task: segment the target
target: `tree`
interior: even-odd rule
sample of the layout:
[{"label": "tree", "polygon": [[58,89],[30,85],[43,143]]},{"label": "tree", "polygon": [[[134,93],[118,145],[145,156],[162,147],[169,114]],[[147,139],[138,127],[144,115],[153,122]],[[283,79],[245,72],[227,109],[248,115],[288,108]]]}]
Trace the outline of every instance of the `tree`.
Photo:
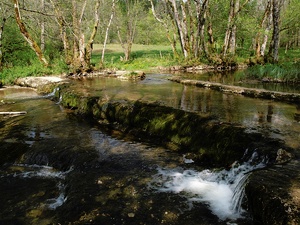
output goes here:
[{"label": "tree", "polygon": [[[176,59],[177,58],[179,57],[176,46],[177,40],[175,32],[173,31],[174,27],[172,23],[170,21],[168,14],[162,13],[159,15],[157,14],[153,0],[149,0],[151,4],[151,10],[153,15],[158,22],[162,24],[165,30],[166,34],[166,36],[172,48],[173,53]],[[166,10],[167,8],[166,2],[163,2],[163,6]]]},{"label": "tree", "polygon": [[273,62],[277,63],[279,55],[278,56],[279,46],[279,42],[280,24],[280,11],[281,7],[280,4],[280,0],[272,0],[273,8],[272,12],[273,20],[273,33],[272,40],[270,48],[269,54],[271,57]]},{"label": "tree", "polygon": [[[208,55],[205,38],[205,31],[206,19],[208,11],[209,0],[179,0],[181,1],[173,0],[165,0],[157,4],[157,8],[161,7],[163,8],[160,12],[159,16],[154,7],[154,2],[150,1],[152,5],[152,10],[153,14],[158,21],[163,24],[166,30],[167,36],[172,46],[174,53],[176,53],[176,45],[177,41],[180,43],[181,51],[185,59],[198,59],[202,55]],[[212,29],[209,31],[212,32]]]},{"label": "tree", "polygon": [[[271,29],[272,15],[271,10],[272,12],[272,7],[271,0],[267,0],[267,2],[265,6],[263,7],[265,8],[259,27],[259,29],[256,36],[256,57],[258,60],[265,55],[265,51],[266,49],[270,31]],[[261,33],[263,33],[263,36],[261,41],[261,39]]]},{"label": "tree", "polygon": [[243,4],[241,6],[240,4],[240,0],[230,0],[230,4],[229,11],[227,27],[224,40],[223,49],[222,51],[223,57],[226,57],[229,48],[229,53],[232,55],[234,55],[236,50],[236,39],[237,27],[236,22],[241,11],[246,5],[249,1],[250,0],[245,0]]},{"label": "tree", "polygon": [[115,0],[112,0],[112,5],[110,18],[106,28],[105,36],[104,41],[102,53],[101,60],[100,64],[103,65],[104,63],[104,58],[105,54],[106,46],[108,39],[109,30],[112,23],[113,18],[115,14]]},{"label": "tree", "polygon": [[48,62],[44,55],[43,54],[41,49],[37,43],[30,34],[27,29],[25,25],[22,20],[20,11],[19,2],[18,0],[13,0],[14,4],[15,14],[15,18],[20,31],[24,38],[38,57],[38,58],[40,61],[44,66],[48,66]]},{"label": "tree", "polygon": [[0,69],[2,68],[3,56],[3,34],[5,25],[7,20],[10,16],[9,9],[6,4],[5,6],[3,1],[2,3],[1,1],[0,6],[0,12],[1,16],[0,21]]},{"label": "tree", "polygon": [[136,0],[122,0],[118,2],[117,14],[116,23],[117,31],[119,40],[125,55],[123,59],[124,61],[128,61],[130,58],[132,46],[135,38],[137,25],[138,21],[141,20],[141,19],[144,14],[142,1]]},{"label": "tree", "polygon": [[296,0],[288,0],[290,1],[285,1],[283,4],[283,11],[281,15],[281,22],[282,20],[281,26],[280,33],[281,39],[280,37],[281,47],[285,46],[287,52],[288,49],[298,47],[300,46],[300,1]]},{"label": "tree", "polygon": [[[96,0],[92,2],[94,4],[87,4],[87,0],[81,1],[71,0],[73,1],[68,1],[50,0],[55,11],[57,23],[59,24],[60,30],[60,34],[63,45],[65,56],[65,60],[68,65],[70,65],[71,69],[76,72],[87,71],[91,70],[91,56],[93,47],[94,39],[96,35],[98,29],[99,21],[99,13],[100,1]],[[86,34],[89,35],[88,41],[86,43]],[[64,6],[72,6],[70,11],[69,7]],[[91,18],[90,15],[94,15],[94,18]],[[93,23],[89,23],[89,21],[93,21]],[[94,13],[91,12],[94,10]]]}]

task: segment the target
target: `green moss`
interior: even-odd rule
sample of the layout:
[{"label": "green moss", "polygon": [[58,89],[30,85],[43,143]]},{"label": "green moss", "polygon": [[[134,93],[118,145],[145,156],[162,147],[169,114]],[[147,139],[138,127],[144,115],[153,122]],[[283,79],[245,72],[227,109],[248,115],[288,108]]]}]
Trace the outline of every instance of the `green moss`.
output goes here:
[{"label": "green moss", "polygon": [[194,153],[201,162],[210,165],[228,165],[242,157],[246,149],[253,143],[258,143],[261,137],[253,134],[247,134],[244,127],[234,125],[227,123],[220,123],[208,117],[197,114],[159,105],[140,102],[121,101],[115,102],[110,102],[97,97],[82,97],[74,92],[69,90],[69,88],[62,88],[60,94],[63,96],[62,103],[65,107],[76,109],[79,114],[93,118],[97,121],[101,121],[105,124],[109,124],[124,132],[134,134],[134,136],[159,144],[167,146],[174,150]]}]

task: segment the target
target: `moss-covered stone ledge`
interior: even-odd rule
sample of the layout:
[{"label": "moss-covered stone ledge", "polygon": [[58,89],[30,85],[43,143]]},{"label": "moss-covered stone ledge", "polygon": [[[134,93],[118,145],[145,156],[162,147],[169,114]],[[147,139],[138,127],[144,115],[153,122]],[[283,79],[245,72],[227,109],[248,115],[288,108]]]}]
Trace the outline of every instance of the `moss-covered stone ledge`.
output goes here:
[{"label": "moss-covered stone ledge", "polygon": [[265,139],[261,134],[255,133],[247,133],[246,128],[238,124],[226,123],[221,122],[211,117],[203,116],[198,114],[156,104],[137,101],[133,102],[124,100],[116,101],[108,101],[99,97],[84,97],[67,87],[61,89],[56,93],[56,97],[64,107],[74,109],[76,113],[93,120],[99,123],[108,125],[120,130],[124,133],[165,146],[171,149],[192,154],[194,160],[199,163],[211,166],[228,166],[235,161],[241,159],[246,149],[252,150],[257,149],[263,154],[268,154],[270,158],[274,161],[276,157],[276,153],[279,148],[284,148],[283,143],[272,139]]},{"label": "moss-covered stone ledge", "polygon": [[288,93],[284,92],[270,91],[262,89],[249,88],[237,86],[221,84],[222,83],[208,82],[207,81],[191,80],[183,79],[179,77],[173,77],[168,80],[172,81],[186,85],[192,85],[203,88],[206,88],[219,91],[228,93],[244,95],[245,96],[254,98],[271,99],[276,101],[291,102],[295,102],[299,103],[300,101],[300,94],[296,93]]}]

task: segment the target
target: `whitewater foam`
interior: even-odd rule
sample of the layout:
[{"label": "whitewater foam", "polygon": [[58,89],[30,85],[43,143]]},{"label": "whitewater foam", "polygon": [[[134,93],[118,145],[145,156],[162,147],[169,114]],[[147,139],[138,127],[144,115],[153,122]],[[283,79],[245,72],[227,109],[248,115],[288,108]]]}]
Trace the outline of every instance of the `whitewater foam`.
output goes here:
[{"label": "whitewater foam", "polygon": [[[8,174],[4,175],[6,176],[10,176],[23,178],[27,179],[34,178],[38,177],[42,179],[53,179],[57,180],[57,187],[59,191],[59,195],[57,198],[53,198],[46,200],[46,203],[44,204],[47,208],[51,210],[55,210],[56,208],[61,206],[68,199],[65,195],[65,186],[63,183],[63,181],[68,173],[72,171],[73,170],[72,166],[69,170],[65,171],[59,171],[50,166],[40,165],[18,164],[14,164],[11,168],[11,170],[15,172]],[[3,177],[5,176],[0,176]]]},{"label": "whitewater foam", "polygon": [[158,168],[158,172],[153,178],[153,180],[150,184],[150,188],[159,192],[169,192],[182,195],[187,198],[188,203],[201,202],[207,204],[212,213],[216,215],[221,220],[232,219],[232,220],[243,217],[244,210],[241,207],[244,195],[244,189],[250,172],[255,169],[266,166],[264,162],[254,164],[254,159],[258,158],[256,152],[247,163],[240,164],[236,163],[230,170],[224,170],[216,172],[208,170],[199,171],[193,170],[185,170],[181,168],[172,169]]}]

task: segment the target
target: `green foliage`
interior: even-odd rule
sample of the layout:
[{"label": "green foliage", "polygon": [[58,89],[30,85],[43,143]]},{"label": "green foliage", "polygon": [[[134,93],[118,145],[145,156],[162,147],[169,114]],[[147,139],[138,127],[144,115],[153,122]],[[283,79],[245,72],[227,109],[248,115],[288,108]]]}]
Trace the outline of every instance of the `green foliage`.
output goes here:
[{"label": "green foliage", "polygon": [[269,78],[273,80],[292,81],[299,81],[300,79],[300,62],[296,62],[294,63],[286,62],[288,63],[276,64],[256,65],[249,68],[245,71],[245,76],[249,78],[260,79],[265,78]]}]

